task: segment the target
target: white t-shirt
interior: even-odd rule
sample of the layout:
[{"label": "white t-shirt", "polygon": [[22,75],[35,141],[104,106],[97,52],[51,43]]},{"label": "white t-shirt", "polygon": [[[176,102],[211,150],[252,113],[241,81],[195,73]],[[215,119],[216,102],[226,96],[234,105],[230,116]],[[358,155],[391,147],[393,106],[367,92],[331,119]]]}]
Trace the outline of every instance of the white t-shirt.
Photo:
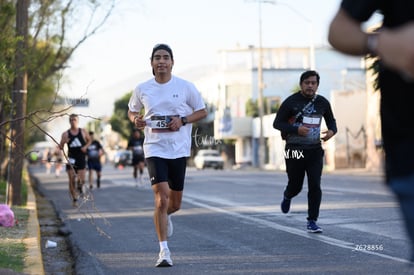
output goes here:
[{"label": "white t-shirt", "polygon": [[[180,117],[189,115],[196,111],[201,110],[205,108],[205,104],[197,88],[192,83],[177,77],[173,76],[169,82],[161,84],[156,82],[154,78],[138,85],[133,92],[128,105],[130,112],[139,112],[143,107],[145,111],[144,118],[147,122],[152,119],[157,121],[164,116],[173,116],[177,115]],[[145,127],[144,131],[145,135],[144,146],[144,152],[146,157],[158,157],[172,159],[190,156],[192,124],[189,123],[179,129],[179,131],[168,131],[170,130],[159,131],[154,128]]]}]

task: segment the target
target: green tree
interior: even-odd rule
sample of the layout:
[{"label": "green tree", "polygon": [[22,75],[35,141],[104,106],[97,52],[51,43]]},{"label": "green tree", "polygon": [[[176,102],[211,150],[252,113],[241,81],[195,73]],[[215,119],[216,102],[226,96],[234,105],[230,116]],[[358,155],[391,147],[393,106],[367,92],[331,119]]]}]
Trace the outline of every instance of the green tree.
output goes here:
[{"label": "green tree", "polygon": [[130,121],[128,118],[128,103],[130,98],[132,94],[132,91],[115,101],[114,106],[114,111],[110,119],[110,124],[112,128],[112,130],[119,133],[123,138],[127,139],[131,136],[132,130],[134,126]]},{"label": "green tree", "polygon": [[[29,46],[27,50],[28,68],[28,80],[27,113],[30,114],[36,111],[36,115],[31,117],[31,121],[27,124],[27,128],[31,128],[31,138],[26,138],[26,146],[40,139],[44,139],[44,129],[38,129],[40,123],[49,121],[51,116],[50,112],[54,113],[62,109],[58,102],[62,101],[58,93],[61,79],[68,62],[73,54],[85,41],[99,30],[107,20],[111,13],[115,4],[115,0],[87,0],[83,1],[79,0],[51,0],[47,1],[37,0],[31,0],[30,26],[34,33],[29,38]],[[81,32],[80,37],[72,43],[69,43],[68,34],[78,25],[79,19],[85,17],[91,18],[88,23]],[[42,127],[47,127],[47,123],[43,123]]]},{"label": "green tree", "polygon": [[[258,100],[249,99],[246,103],[246,116],[257,117],[259,117],[259,113]],[[263,103],[263,107],[264,115],[265,115],[269,114],[267,106],[268,106],[268,100],[265,98],[264,97]],[[269,110],[272,112],[273,109]]]},{"label": "green tree", "polygon": [[8,118],[9,112],[7,107],[11,104],[10,92],[13,82],[13,68],[11,65],[14,61],[14,50],[16,46],[15,30],[14,29],[15,8],[13,2],[11,1],[0,0],[0,77],[0,148],[0,163],[2,167],[4,167],[3,162],[6,158],[7,154],[6,141],[7,128],[2,123]]},{"label": "green tree", "polygon": [[249,99],[246,103],[246,116],[257,117],[259,116],[259,110],[257,100]]},{"label": "green tree", "polygon": [[[115,0],[50,0],[46,1],[40,0],[31,0],[28,10],[29,14],[28,20],[24,19],[28,26],[29,32],[25,41],[23,51],[24,66],[16,69],[25,71],[28,75],[27,100],[12,101],[11,96],[13,89],[13,81],[16,76],[15,63],[16,47],[17,43],[22,41],[23,37],[16,36],[16,0],[0,0],[0,26],[2,30],[0,37],[0,119],[0,161],[2,165],[1,175],[4,176],[5,166],[2,164],[7,162],[7,139],[14,143],[17,149],[12,155],[13,160],[23,161],[25,149],[29,143],[47,135],[47,122],[57,116],[65,115],[65,109],[61,110],[57,109],[56,99],[58,98],[59,83],[63,72],[71,56],[85,41],[102,27],[111,14],[115,4]],[[13,140],[14,136],[9,134],[12,118],[16,120],[24,120],[26,124],[23,133],[16,133],[25,136],[30,132],[31,138],[17,143]],[[73,28],[82,16],[90,19],[83,30],[77,31],[81,34],[78,40],[74,40],[70,43],[68,37],[71,28]],[[26,102],[22,101],[27,101],[27,106],[22,113],[15,113],[19,106],[26,106]],[[12,170],[21,165],[10,167],[13,176],[22,172]],[[16,178],[12,184],[22,184]]]},{"label": "green tree", "polygon": [[[28,37],[28,46],[25,51],[26,63],[26,69],[28,76],[27,113],[30,119],[26,121],[26,127],[29,131],[25,132],[25,148],[36,141],[43,140],[45,135],[44,130],[47,130],[47,123],[51,117],[51,113],[56,112],[60,106],[56,102],[59,97],[58,93],[61,76],[66,65],[73,53],[106,22],[114,6],[115,0],[103,0],[99,1],[93,0],[84,1],[74,0],[51,0],[47,1],[31,0],[29,12],[29,25],[30,33]],[[0,159],[2,163],[6,159],[7,145],[6,141],[10,126],[8,122],[13,107],[11,97],[14,75],[14,64],[16,43],[20,38],[15,35],[16,0],[0,0],[0,48],[0,122],[0,148]],[[79,20],[80,14],[92,18],[79,38],[72,47],[68,41],[68,34],[71,28]],[[22,148],[21,153],[26,149]],[[86,11],[89,11],[87,16]]]}]

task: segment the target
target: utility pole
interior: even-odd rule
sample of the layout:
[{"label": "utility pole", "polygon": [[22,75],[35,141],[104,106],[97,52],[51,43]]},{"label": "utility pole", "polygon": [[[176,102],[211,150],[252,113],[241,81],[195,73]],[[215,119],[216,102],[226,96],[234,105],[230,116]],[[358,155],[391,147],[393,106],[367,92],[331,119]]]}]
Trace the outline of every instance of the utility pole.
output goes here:
[{"label": "utility pole", "polygon": [[24,118],[26,114],[27,86],[27,79],[26,60],[28,24],[28,14],[29,0],[18,0],[16,4],[16,32],[17,44],[15,58],[15,76],[12,95],[11,134],[11,142],[8,181],[6,199],[8,205],[21,205],[22,203],[21,193],[22,175],[24,156],[24,136],[25,122]]},{"label": "utility pole", "polygon": [[263,70],[263,57],[262,34],[262,3],[269,3],[274,4],[274,1],[270,0],[252,0],[248,2],[256,2],[258,5],[258,19],[259,23],[258,30],[259,35],[258,58],[257,76],[258,78],[258,98],[257,103],[258,101],[259,121],[259,133],[258,156],[258,160],[257,167],[261,169],[264,168],[264,164],[265,162],[264,158],[265,154],[265,141],[263,128],[264,106],[264,102],[263,91],[264,87]]},{"label": "utility pole", "polygon": [[262,1],[258,0],[259,16],[259,49],[258,72],[258,98],[259,120],[259,134],[258,167],[262,169],[264,166],[265,142],[263,130],[264,103],[263,96],[264,83],[263,82],[263,57],[262,34],[262,14],[261,7]]}]

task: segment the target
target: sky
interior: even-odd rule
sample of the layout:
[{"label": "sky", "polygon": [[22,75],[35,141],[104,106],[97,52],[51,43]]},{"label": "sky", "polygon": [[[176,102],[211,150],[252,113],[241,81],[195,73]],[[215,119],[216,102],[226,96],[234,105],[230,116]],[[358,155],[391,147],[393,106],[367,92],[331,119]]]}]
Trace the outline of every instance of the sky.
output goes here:
[{"label": "sky", "polygon": [[[78,108],[74,111],[86,113],[94,117],[111,115],[114,101],[133,89],[137,84],[151,77],[150,57],[152,48],[156,43],[165,43],[171,46],[174,54],[175,64],[172,72],[177,75],[192,68],[207,65],[217,64],[218,57],[217,52],[223,49],[245,48],[250,45],[259,46],[259,17],[262,23],[262,47],[291,46],[308,47],[312,40],[315,46],[328,45],[327,34],[329,24],[340,4],[340,0],[262,0],[260,12],[258,1],[252,0],[120,0],[109,20],[101,30],[85,42],[76,50],[69,63],[69,68],[65,71],[59,94],[68,97],[87,97],[91,103],[89,108]],[[76,33],[71,39],[76,40]],[[84,25],[80,21],[78,27]]]}]

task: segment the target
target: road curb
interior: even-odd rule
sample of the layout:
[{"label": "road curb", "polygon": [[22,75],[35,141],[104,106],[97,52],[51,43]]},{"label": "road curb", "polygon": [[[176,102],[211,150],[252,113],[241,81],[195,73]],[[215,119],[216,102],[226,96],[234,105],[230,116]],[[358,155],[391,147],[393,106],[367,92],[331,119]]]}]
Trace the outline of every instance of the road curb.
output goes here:
[{"label": "road curb", "polygon": [[[23,272],[26,274],[37,275],[44,275],[43,259],[42,258],[41,248],[40,225],[39,227],[37,208],[36,199],[31,182],[30,176],[24,176],[27,178],[25,180],[27,184],[28,195],[27,202],[27,206],[26,206],[29,211],[29,216],[27,230],[27,236],[23,241],[26,247],[25,267]],[[26,175],[29,175],[28,171],[26,171]]]}]

